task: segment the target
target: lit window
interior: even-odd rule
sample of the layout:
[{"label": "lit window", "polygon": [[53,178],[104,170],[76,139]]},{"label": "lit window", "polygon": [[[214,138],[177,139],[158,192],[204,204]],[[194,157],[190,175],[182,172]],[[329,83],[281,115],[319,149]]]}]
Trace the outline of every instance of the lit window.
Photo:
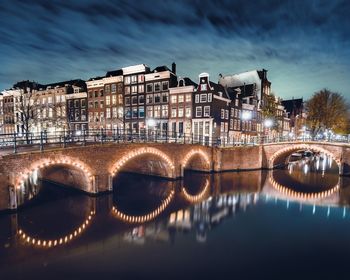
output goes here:
[{"label": "lit window", "polygon": [[196,107],[196,117],[202,117],[202,107],[200,106],[198,107]]},{"label": "lit window", "polygon": [[204,117],[209,117],[210,115],[210,106],[204,106]]},{"label": "lit window", "polygon": [[212,93],[209,93],[208,96],[208,102],[212,102]]},{"label": "lit window", "polygon": [[172,108],[171,113],[171,117],[176,118],[177,114],[177,109],[176,108]]},{"label": "lit window", "polygon": [[183,107],[179,107],[178,112],[178,117],[183,117],[184,113],[184,111]]},{"label": "lit window", "polygon": [[203,103],[207,102],[207,94],[201,94],[200,97],[200,102]]},{"label": "lit window", "polygon": [[139,76],[138,74],[138,81],[139,83],[143,83],[144,81],[144,74],[140,74]]},{"label": "lit window", "polygon": [[187,118],[191,118],[191,107],[186,107],[186,116]]},{"label": "lit window", "polygon": [[176,103],[177,101],[177,96],[175,95],[171,95],[171,103]]},{"label": "lit window", "polygon": [[137,75],[132,75],[131,78],[131,83],[137,83]]},{"label": "lit window", "polygon": [[221,119],[224,119],[225,117],[225,110],[223,109],[221,109]]},{"label": "lit window", "polygon": [[168,105],[162,105],[162,117],[164,118],[168,118]]},{"label": "lit window", "polygon": [[144,85],[142,84],[143,85],[138,85],[138,91],[139,93],[143,93],[144,91]]},{"label": "lit window", "polygon": [[155,118],[159,118],[160,116],[161,110],[161,106],[154,106],[154,116]]}]

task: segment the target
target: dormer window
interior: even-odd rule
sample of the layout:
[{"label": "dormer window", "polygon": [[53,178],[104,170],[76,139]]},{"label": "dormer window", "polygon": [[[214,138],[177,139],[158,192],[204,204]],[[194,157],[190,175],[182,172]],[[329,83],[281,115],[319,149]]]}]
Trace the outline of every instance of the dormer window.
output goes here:
[{"label": "dormer window", "polygon": [[206,91],[207,89],[207,84],[203,84],[199,85],[201,86],[201,91]]}]

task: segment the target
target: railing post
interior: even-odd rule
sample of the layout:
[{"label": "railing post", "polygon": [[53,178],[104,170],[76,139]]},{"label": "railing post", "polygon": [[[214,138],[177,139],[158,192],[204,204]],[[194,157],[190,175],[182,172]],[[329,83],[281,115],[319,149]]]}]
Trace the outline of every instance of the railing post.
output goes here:
[{"label": "railing post", "polygon": [[43,133],[44,132],[40,131],[40,151],[43,151],[44,147],[43,149]]},{"label": "railing post", "polygon": [[14,147],[12,148],[14,148],[13,152],[16,153],[17,153],[17,145],[16,132],[14,132]]},{"label": "railing post", "polygon": [[63,146],[65,149],[66,145],[66,131],[64,127],[63,136]]},{"label": "railing post", "polygon": [[83,145],[86,146],[86,131],[84,128],[83,133]]}]

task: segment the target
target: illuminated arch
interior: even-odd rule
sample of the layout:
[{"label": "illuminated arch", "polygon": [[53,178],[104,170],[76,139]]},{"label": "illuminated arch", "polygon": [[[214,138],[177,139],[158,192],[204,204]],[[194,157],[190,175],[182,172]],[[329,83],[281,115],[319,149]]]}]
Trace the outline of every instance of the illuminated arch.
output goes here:
[{"label": "illuminated arch", "polygon": [[175,190],[171,190],[171,191],[168,197],[163,200],[163,201],[156,209],[149,213],[144,215],[137,216],[124,214],[115,207],[112,208],[112,213],[119,219],[125,222],[130,223],[142,223],[147,222],[152,220],[158,216],[166,209],[169,204],[173,199],[175,194]]},{"label": "illuminated arch", "polygon": [[192,203],[196,203],[202,201],[208,192],[209,188],[209,181],[207,178],[204,187],[201,191],[201,192],[195,195],[192,195],[187,192],[185,188],[186,187],[182,187],[182,191],[184,196],[186,200]]},{"label": "illuminated arch", "polygon": [[274,153],[270,159],[269,160],[269,169],[273,169],[275,160],[284,154],[298,150],[304,149],[309,150],[313,150],[311,151],[323,153],[329,156],[333,159],[334,159],[338,166],[340,171],[341,166],[341,162],[339,158],[335,157],[334,154],[327,150],[323,148],[316,145],[300,144],[296,145],[288,146]]},{"label": "illuminated arch", "polygon": [[339,183],[334,186],[326,191],[310,193],[307,193],[295,191],[279,183],[274,179],[272,174],[270,174],[269,178],[270,182],[274,189],[275,189],[282,194],[293,198],[305,200],[314,200],[323,199],[327,197],[328,197],[336,192],[340,189],[339,184]]},{"label": "illuminated arch", "polygon": [[192,157],[196,155],[200,155],[205,161],[208,167],[208,170],[210,170],[211,164],[211,162],[207,154],[200,149],[193,149],[189,152],[187,153],[183,160],[181,164],[184,169],[185,169],[189,161]]},{"label": "illuminated arch", "polygon": [[89,182],[93,181],[92,180],[92,170],[86,164],[79,160],[75,158],[69,157],[58,157],[53,160],[51,159],[43,159],[38,161],[34,163],[28,168],[21,172],[20,176],[17,177],[16,182],[16,188],[19,190],[24,183],[34,172],[38,171],[43,168],[55,165],[66,165],[74,167],[76,167],[82,171],[87,177]]},{"label": "illuminated arch", "polygon": [[169,177],[172,177],[172,172],[175,168],[174,164],[170,158],[164,153],[161,151],[157,149],[149,147],[146,147],[137,149],[131,151],[125,155],[114,164],[111,169],[110,172],[114,177],[126,163],[131,159],[144,154],[153,154],[158,156],[166,162],[169,166],[171,170],[167,170]]},{"label": "illuminated arch", "polygon": [[18,234],[19,236],[25,243],[42,248],[48,248],[66,244],[70,242],[74,239],[81,235],[86,229],[87,227],[91,222],[93,217],[94,217],[95,213],[96,212],[92,211],[90,213],[83,223],[80,225],[73,231],[69,234],[65,235],[65,236],[54,239],[45,239],[35,238],[25,233],[24,230],[20,229],[18,230]]}]

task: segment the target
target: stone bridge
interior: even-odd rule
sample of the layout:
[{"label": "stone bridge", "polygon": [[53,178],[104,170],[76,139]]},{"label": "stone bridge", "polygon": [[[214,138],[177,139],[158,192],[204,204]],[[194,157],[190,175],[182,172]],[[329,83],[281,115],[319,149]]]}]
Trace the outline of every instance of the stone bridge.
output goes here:
[{"label": "stone bridge", "polygon": [[167,143],[116,143],[98,144],[86,146],[78,146],[67,148],[58,148],[50,150],[4,155],[0,158],[0,209],[17,208],[17,194],[28,180],[35,177],[78,188],[88,193],[95,194],[112,190],[113,180],[120,171],[132,172],[174,179],[183,177],[185,169],[209,172],[216,172],[236,170],[271,169],[278,165],[285,163],[288,156],[295,151],[302,149],[306,149],[330,155],[338,163],[340,175],[349,175],[350,153],[350,145],[318,142],[303,143],[299,142],[289,143],[275,143],[256,146],[223,147],[210,147],[198,145]]}]

